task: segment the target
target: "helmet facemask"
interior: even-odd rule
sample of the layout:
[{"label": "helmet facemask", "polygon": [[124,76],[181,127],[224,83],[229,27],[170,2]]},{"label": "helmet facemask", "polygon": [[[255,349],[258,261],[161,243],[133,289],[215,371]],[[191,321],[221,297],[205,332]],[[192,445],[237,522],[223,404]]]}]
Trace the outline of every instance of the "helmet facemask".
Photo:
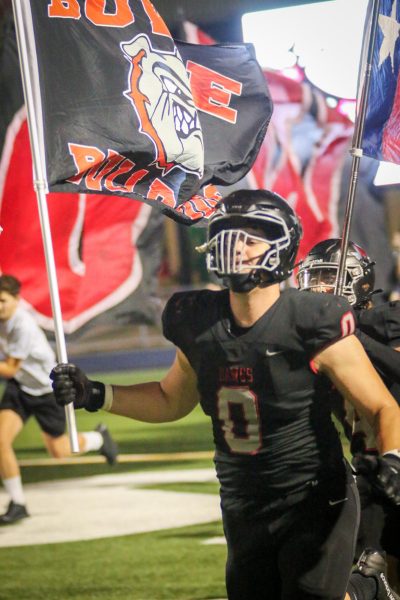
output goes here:
[{"label": "helmet facemask", "polygon": [[319,266],[313,266],[301,268],[297,277],[300,289],[308,291],[331,293],[334,293],[337,276],[337,267],[317,265]]},{"label": "helmet facemask", "polygon": [[[228,288],[236,292],[247,292],[258,286],[265,287],[282,281],[288,278],[293,270],[296,256],[302,234],[302,228],[297,216],[286,200],[274,192],[266,190],[237,190],[229,194],[219,205],[210,219],[208,229],[208,241],[196,249],[207,254],[207,269],[221,278]],[[250,248],[254,244],[264,244],[259,248]]]},{"label": "helmet facemask", "polygon": [[[286,274],[280,269],[281,257],[281,251],[288,248],[291,242],[289,229],[284,219],[278,215],[265,213],[260,211],[253,211],[251,215],[234,215],[224,216],[217,220],[210,229],[210,237],[207,247],[207,269],[223,279],[226,284],[234,291],[247,291],[259,285],[269,285],[277,281],[286,278]],[[253,243],[260,243],[267,244],[265,251],[258,257],[258,261],[250,264],[246,258],[246,248]]]},{"label": "helmet facemask", "polygon": [[[330,293],[334,294],[335,290],[338,270],[338,266],[320,264],[302,269],[298,274],[299,289],[307,291]],[[362,277],[363,273],[360,265],[351,269],[346,268],[345,281],[343,288],[342,295],[345,296],[351,305],[356,304],[356,295],[354,291],[353,284]]]}]

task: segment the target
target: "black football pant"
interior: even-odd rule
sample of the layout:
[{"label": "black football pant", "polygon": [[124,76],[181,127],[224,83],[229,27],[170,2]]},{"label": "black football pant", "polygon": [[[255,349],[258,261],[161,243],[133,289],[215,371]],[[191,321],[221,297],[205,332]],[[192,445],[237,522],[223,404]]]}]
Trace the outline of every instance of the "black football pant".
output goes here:
[{"label": "black football pant", "polygon": [[357,475],[357,485],[360,497],[361,505],[361,517],[358,535],[356,553],[356,559],[366,547],[370,547],[383,551],[395,557],[400,561],[400,506],[396,506],[375,493],[370,484],[363,475]]},{"label": "black football pant", "polygon": [[226,581],[229,600],[343,600],[352,566],[359,519],[359,499],[354,477],[349,476],[348,481],[336,486],[331,480],[327,485],[319,484],[303,499],[293,504],[293,497],[288,497],[273,507],[266,505],[259,505],[252,515],[243,516],[232,510],[223,510],[223,522],[228,545],[228,556],[226,570]]}]

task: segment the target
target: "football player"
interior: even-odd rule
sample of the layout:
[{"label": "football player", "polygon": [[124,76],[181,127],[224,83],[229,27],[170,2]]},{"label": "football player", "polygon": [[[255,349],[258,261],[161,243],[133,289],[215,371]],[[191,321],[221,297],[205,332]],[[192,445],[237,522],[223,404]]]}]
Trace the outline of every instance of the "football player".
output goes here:
[{"label": "football player", "polygon": [[[330,380],[376,428],[380,453],[391,455],[400,467],[400,410],[373,367],[355,335],[354,313],[346,299],[324,294],[305,294],[295,289],[280,290],[280,283],[291,275],[302,231],[297,215],[281,196],[265,190],[240,190],[226,196],[210,219],[207,242],[201,249],[206,253],[208,269],[222,279],[227,287],[219,291],[204,290],[175,293],[163,310],[163,334],[177,346],[175,362],[161,381],[127,386],[112,386],[89,380],[81,370],[70,364],[58,365],[51,373],[56,399],[61,405],[74,402],[75,407],[95,411],[101,408],[113,413],[148,422],[174,421],[187,415],[199,403],[211,420],[215,445],[215,464],[219,481],[224,530],[228,548],[226,583],[229,600],[286,600],[343,600],[350,574],[358,525],[358,495],[354,479],[343,457],[342,448],[323,391]],[[375,598],[377,576],[362,578],[372,584]],[[391,488],[396,501],[400,501],[400,490]]]},{"label": "football player", "polygon": [[[358,540],[357,556],[365,546],[387,552],[388,578],[394,588],[399,592],[400,538],[400,507],[394,505],[385,498],[375,478],[377,455],[375,435],[368,423],[348,406],[344,406],[343,400],[336,394],[334,399],[336,409],[335,413],[339,418],[351,442],[351,448],[359,472],[357,480],[361,501],[361,519]],[[370,359],[395,398],[400,404],[400,302],[389,302],[374,306],[372,300],[374,292],[375,278],[374,263],[360,246],[350,241],[347,248],[343,294],[355,310],[357,325],[356,334],[364,346]],[[300,289],[319,292],[334,293],[340,257],[341,239],[334,238],[323,241],[314,246],[299,266],[298,279]]]}]

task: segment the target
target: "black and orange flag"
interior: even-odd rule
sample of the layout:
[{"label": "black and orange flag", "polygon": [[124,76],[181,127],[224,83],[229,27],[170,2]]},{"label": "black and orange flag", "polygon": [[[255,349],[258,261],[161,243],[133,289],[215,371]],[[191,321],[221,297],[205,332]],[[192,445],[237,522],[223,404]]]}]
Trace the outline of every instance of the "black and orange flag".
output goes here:
[{"label": "black and orange flag", "polygon": [[229,185],[241,179],[252,166],[264,137],[272,112],[272,104],[265,80],[251,46],[246,44],[200,46],[175,42],[162,19],[149,0],[115,0],[112,10],[106,0],[23,0],[31,69],[36,86],[33,92],[48,188],[51,192],[94,193],[126,196],[157,205],[168,215],[189,225],[210,213],[220,197],[212,184]]}]

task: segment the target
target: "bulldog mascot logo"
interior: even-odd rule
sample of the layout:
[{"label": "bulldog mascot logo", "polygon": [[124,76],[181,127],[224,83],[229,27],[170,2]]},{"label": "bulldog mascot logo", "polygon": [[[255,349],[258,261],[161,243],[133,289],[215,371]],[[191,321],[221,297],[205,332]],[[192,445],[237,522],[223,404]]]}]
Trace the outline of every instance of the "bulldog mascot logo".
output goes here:
[{"label": "bulldog mascot logo", "polygon": [[124,94],[131,102],[139,120],[140,131],[151,139],[155,148],[155,164],[166,173],[175,167],[195,175],[200,179],[203,175],[204,167],[204,148],[201,128],[185,68],[177,50],[173,53],[154,51],[147,35],[141,34],[130,41],[120,43],[124,55],[130,63],[129,88]]}]

